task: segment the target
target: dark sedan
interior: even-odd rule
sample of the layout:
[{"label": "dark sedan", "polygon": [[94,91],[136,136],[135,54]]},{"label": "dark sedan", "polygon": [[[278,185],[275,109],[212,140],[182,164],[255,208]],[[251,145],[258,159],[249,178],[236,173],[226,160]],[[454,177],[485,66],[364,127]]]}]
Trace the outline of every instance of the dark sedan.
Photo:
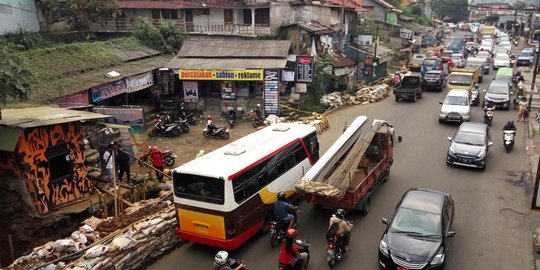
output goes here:
[{"label": "dark sedan", "polygon": [[453,137],[448,137],[448,139],[451,143],[449,147],[446,160],[447,164],[454,164],[469,167],[474,167],[482,169],[486,169],[486,161],[490,147],[493,143],[491,139],[489,128],[487,124],[475,122],[468,122],[461,124],[458,130]]},{"label": "dark sedan", "polygon": [[425,91],[429,89],[435,89],[440,92],[441,91],[442,91],[446,84],[446,77],[444,71],[440,70],[433,70],[426,72],[426,73],[423,78],[422,83],[422,90]]},{"label": "dark sedan", "polygon": [[449,239],[455,235],[452,227],[454,216],[454,199],[446,193],[424,189],[414,188],[408,190],[397,205],[396,210],[390,221],[384,218],[380,221],[388,225],[379,244],[379,265],[384,269],[392,270],[435,269],[444,269],[445,263],[445,255],[449,246]]}]

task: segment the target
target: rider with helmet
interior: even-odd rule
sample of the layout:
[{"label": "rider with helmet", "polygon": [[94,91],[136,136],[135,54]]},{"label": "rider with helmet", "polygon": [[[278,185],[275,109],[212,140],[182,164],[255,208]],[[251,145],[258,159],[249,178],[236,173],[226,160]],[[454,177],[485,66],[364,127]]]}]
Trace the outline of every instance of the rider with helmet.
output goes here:
[{"label": "rider with helmet", "polygon": [[487,113],[489,111],[494,111],[496,108],[495,104],[490,100],[486,100],[484,104],[483,111],[484,109],[484,120],[486,120],[488,118]]},{"label": "rider with helmet", "polygon": [[292,228],[295,221],[295,214],[297,209],[298,208],[286,202],[286,196],[285,192],[281,191],[277,194],[277,199],[278,199],[274,204],[274,215],[276,219],[283,221],[287,223],[288,223],[288,229]]},{"label": "rider with helmet", "polygon": [[345,251],[349,251],[349,246],[348,248],[351,233],[353,226],[353,224],[348,221],[345,217],[346,212],[342,209],[338,209],[335,214],[333,214],[330,218],[328,231],[332,226],[333,224],[337,224],[338,228],[336,232]]},{"label": "rider with helmet", "polygon": [[507,130],[511,130],[516,131],[517,129],[515,125],[513,120],[509,120],[504,126],[502,130],[504,131]]},{"label": "rider with helmet", "polygon": [[209,134],[214,134],[214,133],[216,129],[216,127],[212,120],[212,116],[210,115],[208,115],[207,118],[207,126],[206,126],[208,130],[211,133]]},{"label": "rider with helmet", "polygon": [[286,265],[291,267],[291,269],[306,269],[306,266],[308,255],[307,253],[299,251],[299,246],[295,243],[295,239],[297,235],[297,229],[288,229],[286,233],[285,242],[282,243],[279,258],[279,265]]},{"label": "rider with helmet", "polygon": [[214,269],[215,270],[239,270],[246,266],[242,263],[241,263],[235,268],[231,268],[231,267],[228,262],[228,252],[224,251],[219,251],[215,256],[215,261],[213,265]]},{"label": "rider with helmet", "polygon": [[255,109],[254,111],[257,117],[261,122],[263,118],[262,116],[262,112],[260,108],[260,104],[257,104]]}]

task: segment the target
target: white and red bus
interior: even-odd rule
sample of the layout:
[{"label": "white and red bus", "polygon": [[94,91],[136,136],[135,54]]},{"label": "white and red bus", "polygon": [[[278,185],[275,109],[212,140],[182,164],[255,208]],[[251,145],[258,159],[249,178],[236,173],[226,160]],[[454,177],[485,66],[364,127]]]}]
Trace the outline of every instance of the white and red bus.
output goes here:
[{"label": "white and red bus", "polygon": [[288,123],[278,123],[262,129],[185,164],[173,170],[173,187],[178,223],[176,233],[181,239],[229,250],[237,249],[258,231],[266,231],[273,215],[271,209],[279,191],[285,191],[289,199],[295,191],[294,185],[312,166],[319,159],[319,145],[315,128],[304,124]]}]

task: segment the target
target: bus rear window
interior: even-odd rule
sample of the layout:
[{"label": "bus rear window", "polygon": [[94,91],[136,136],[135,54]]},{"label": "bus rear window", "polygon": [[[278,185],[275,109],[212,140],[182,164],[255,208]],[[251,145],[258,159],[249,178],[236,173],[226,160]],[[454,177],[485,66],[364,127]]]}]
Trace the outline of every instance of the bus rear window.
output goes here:
[{"label": "bus rear window", "polygon": [[211,177],[197,175],[178,173],[173,173],[174,191],[175,196],[182,198],[204,202],[224,205],[224,180]]}]

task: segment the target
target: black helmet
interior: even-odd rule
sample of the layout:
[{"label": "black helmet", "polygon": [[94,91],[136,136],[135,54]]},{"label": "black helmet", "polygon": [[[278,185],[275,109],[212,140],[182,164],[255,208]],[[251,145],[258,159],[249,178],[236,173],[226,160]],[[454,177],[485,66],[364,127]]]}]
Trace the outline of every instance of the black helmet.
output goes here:
[{"label": "black helmet", "polygon": [[285,200],[286,197],[286,193],[282,191],[280,191],[279,193],[278,191],[277,198],[277,199],[281,201]]},{"label": "black helmet", "polygon": [[511,119],[510,119],[507,124],[510,125],[514,125],[514,121]]},{"label": "black helmet", "polygon": [[345,212],[346,214],[345,210],[341,209],[338,209],[335,214],[335,216],[341,219],[343,219],[345,216]]}]

